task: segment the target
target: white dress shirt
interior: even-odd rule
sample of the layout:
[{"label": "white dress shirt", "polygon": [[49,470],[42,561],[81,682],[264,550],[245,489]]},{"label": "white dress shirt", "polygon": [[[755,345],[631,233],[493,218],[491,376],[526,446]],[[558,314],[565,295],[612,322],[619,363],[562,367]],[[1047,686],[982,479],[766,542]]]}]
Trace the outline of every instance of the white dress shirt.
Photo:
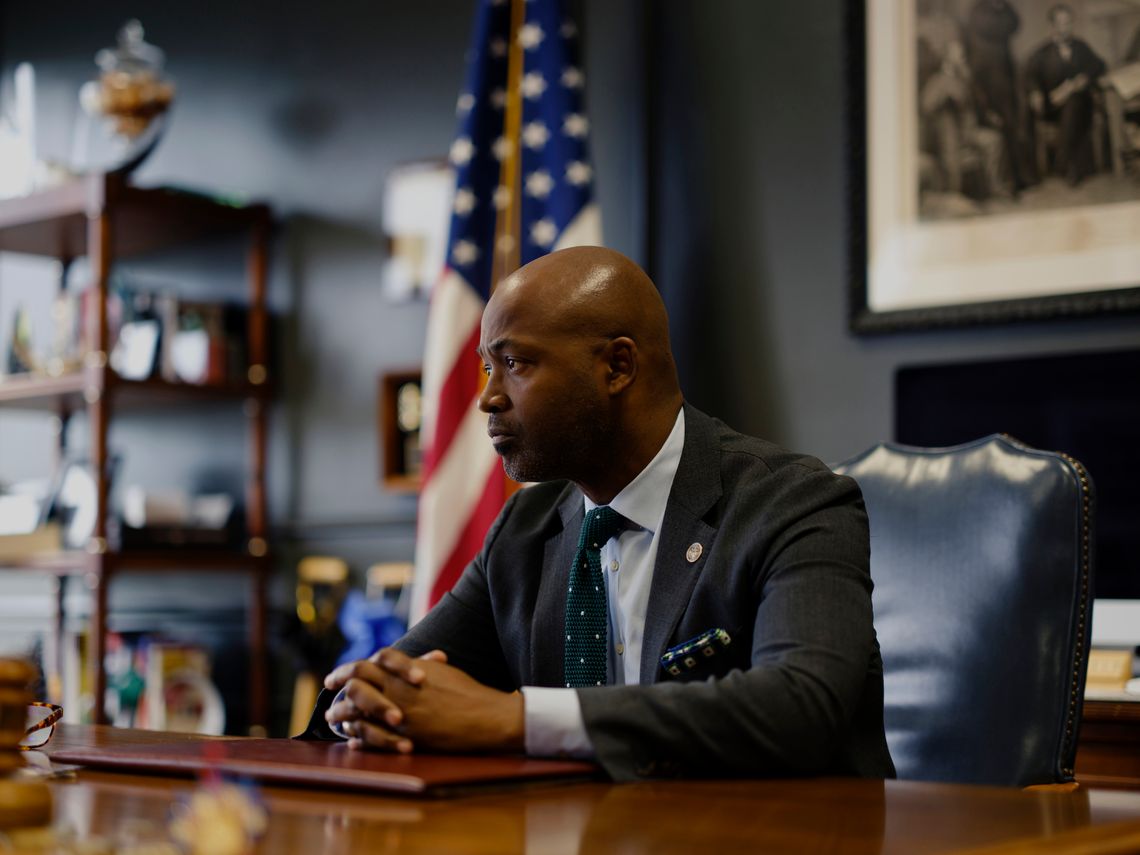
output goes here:
[{"label": "white dress shirt", "polygon": [[[639,682],[644,625],[663,517],[684,444],[685,429],[683,408],[662,447],[642,471],[614,497],[609,506],[630,521],[630,527],[608,541],[601,549],[601,564],[607,588],[609,640],[607,675],[609,685],[635,684]],[[579,700],[575,688],[522,687],[525,701],[525,739],[527,754],[534,756],[566,756],[589,758],[595,754],[583,722]],[[584,498],[585,512],[597,506],[588,498]]]}]

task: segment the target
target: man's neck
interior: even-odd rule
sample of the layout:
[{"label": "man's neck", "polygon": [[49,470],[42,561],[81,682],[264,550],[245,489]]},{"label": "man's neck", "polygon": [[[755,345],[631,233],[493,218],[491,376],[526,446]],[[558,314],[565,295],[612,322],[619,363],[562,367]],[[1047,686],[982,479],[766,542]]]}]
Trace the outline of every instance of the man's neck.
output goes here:
[{"label": "man's neck", "polygon": [[606,505],[642,472],[658,453],[673,430],[681,404],[677,408],[643,420],[636,431],[631,431],[626,438],[613,443],[613,458],[587,482],[581,481],[575,482],[585,495],[597,505]]}]

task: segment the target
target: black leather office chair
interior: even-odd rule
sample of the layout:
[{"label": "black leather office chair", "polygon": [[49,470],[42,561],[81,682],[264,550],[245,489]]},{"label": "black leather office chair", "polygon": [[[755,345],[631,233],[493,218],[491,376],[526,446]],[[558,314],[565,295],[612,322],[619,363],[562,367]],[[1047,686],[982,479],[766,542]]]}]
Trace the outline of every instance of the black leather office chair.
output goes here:
[{"label": "black leather office chair", "polygon": [[1003,435],[949,448],[929,449],[882,444],[834,468],[860,483],[869,513],[875,621],[885,669],[885,720],[887,740],[900,778],[1022,786],[1072,781],[1086,670],[1091,618],[1093,494],[1091,480],[1078,462],[1064,455],[1035,450]]}]

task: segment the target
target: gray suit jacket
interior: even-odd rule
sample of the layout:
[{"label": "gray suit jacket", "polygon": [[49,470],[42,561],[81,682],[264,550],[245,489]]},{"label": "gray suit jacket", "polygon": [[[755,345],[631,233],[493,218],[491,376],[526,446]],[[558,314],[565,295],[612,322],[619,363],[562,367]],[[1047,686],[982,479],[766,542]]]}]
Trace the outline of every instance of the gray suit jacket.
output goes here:
[{"label": "gray suit jacket", "polygon": [[[585,724],[600,763],[615,780],[672,776],[774,776],[826,774],[894,777],[884,734],[882,664],[872,622],[868,521],[856,482],[832,473],[819,461],[740,434],[686,404],[685,445],[664,516],[646,618],[640,685],[578,689]],[[517,492],[504,507],[481,549],[451,592],[396,645],[414,656],[435,648],[446,650],[450,662],[485,684],[504,689],[562,685],[564,607],[568,575],[584,513],[581,491],[566,482],[546,482]],[[658,662],[667,649],[715,627],[729,632],[731,645],[680,676],[670,676]],[[691,544],[703,547],[695,563],[685,558]]]}]

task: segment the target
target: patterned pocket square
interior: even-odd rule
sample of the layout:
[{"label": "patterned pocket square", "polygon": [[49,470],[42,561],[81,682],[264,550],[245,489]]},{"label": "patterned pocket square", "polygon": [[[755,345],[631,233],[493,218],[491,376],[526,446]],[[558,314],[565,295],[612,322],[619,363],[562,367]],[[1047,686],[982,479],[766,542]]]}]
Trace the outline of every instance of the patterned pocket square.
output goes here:
[{"label": "patterned pocket square", "polygon": [[678,676],[688,671],[692,671],[727,648],[731,642],[730,634],[723,629],[715,628],[706,631],[695,637],[668,649],[660,658],[661,666],[671,675]]}]

